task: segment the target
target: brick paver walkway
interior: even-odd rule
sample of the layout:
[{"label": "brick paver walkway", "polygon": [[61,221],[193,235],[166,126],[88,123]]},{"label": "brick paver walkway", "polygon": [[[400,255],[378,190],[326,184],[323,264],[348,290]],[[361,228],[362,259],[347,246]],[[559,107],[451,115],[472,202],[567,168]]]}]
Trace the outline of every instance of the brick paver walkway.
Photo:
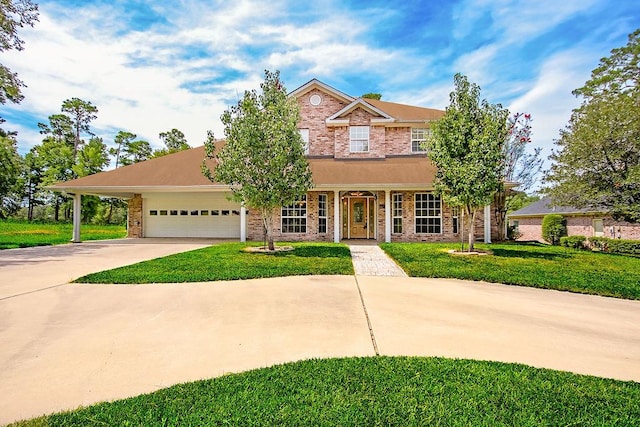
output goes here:
[{"label": "brick paver walkway", "polygon": [[390,276],[407,277],[406,273],[390,258],[386,254],[383,250],[376,245],[371,245],[349,244],[353,264],[356,275],[365,276]]}]

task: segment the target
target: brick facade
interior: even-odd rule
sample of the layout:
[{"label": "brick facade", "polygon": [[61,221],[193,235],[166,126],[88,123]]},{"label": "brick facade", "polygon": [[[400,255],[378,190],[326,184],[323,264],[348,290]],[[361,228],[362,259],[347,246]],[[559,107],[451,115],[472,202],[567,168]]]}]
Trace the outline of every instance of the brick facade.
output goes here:
[{"label": "brick facade", "polygon": [[[594,219],[603,219],[603,237],[614,238],[619,238],[627,240],[640,240],[640,224],[634,224],[620,221],[616,221],[611,217],[592,215],[563,215],[566,221],[567,233],[568,236],[582,235],[588,238],[595,236]],[[518,240],[523,241],[544,241],[542,237],[542,225],[543,215],[536,217],[532,217],[514,218],[510,219],[510,223],[518,222],[518,230],[521,235]]]},{"label": "brick facade", "polygon": [[[307,195],[306,233],[282,233],[280,209],[274,213],[274,239],[281,241],[334,241],[334,192],[311,191]],[[415,232],[415,191],[391,192],[391,194],[403,194],[402,233],[393,233],[392,227],[391,242],[449,242],[461,240],[462,222],[462,216],[458,220],[458,232],[454,233],[454,221],[451,209],[443,204],[441,210],[441,233],[428,234]],[[385,196],[384,191],[371,192],[376,208],[376,233],[371,239],[381,242],[385,242]],[[248,239],[258,241],[263,240],[263,226],[258,212],[250,211],[248,222]],[[325,233],[319,233],[318,208],[319,194],[327,194],[327,228]],[[484,220],[482,209],[476,216],[475,229],[476,241],[484,241]],[[345,221],[341,220],[340,238],[344,239],[348,237]],[[497,239],[497,229],[494,222],[492,222],[491,239]],[[344,216],[345,203],[340,208],[340,219]],[[467,238],[467,232],[465,231],[465,242]],[[393,217],[390,221],[393,225]]]}]

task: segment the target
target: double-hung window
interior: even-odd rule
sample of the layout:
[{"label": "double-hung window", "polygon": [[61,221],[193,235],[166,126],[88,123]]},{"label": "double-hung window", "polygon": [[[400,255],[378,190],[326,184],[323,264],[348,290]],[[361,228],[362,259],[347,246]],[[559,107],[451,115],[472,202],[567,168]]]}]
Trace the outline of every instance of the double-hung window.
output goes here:
[{"label": "double-hung window", "polygon": [[350,142],[350,152],[369,152],[369,126],[352,126],[349,128]]},{"label": "double-hung window", "polygon": [[411,151],[414,153],[422,153],[426,152],[424,145],[427,139],[428,135],[430,135],[430,130],[422,128],[411,128]]},{"label": "double-hung window", "polygon": [[309,129],[299,129],[300,134],[302,139],[304,142],[303,148],[305,156],[309,154]]},{"label": "double-hung window", "polygon": [[304,196],[290,205],[282,207],[281,211],[282,225],[282,233],[306,233],[307,210],[306,195]]},{"label": "double-hung window", "polygon": [[441,201],[440,197],[436,196],[432,193],[415,193],[415,232],[418,234],[438,234],[442,232]]},{"label": "double-hung window", "polygon": [[318,233],[327,233],[327,194],[319,194],[318,203]]},{"label": "double-hung window", "polygon": [[392,196],[392,204],[393,226],[393,233],[397,234],[402,233],[403,201],[403,194],[399,193],[393,193]]}]

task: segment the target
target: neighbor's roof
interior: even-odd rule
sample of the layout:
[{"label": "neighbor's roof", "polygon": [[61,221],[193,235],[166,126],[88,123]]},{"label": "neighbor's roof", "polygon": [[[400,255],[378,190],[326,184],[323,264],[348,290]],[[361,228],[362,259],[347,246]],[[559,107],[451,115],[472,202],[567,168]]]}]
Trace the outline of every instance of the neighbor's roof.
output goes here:
[{"label": "neighbor's roof", "polygon": [[532,217],[543,216],[549,214],[577,214],[582,215],[590,213],[598,213],[602,212],[593,209],[587,208],[580,209],[578,208],[567,206],[551,206],[551,199],[547,197],[533,203],[508,215],[509,218],[522,217]]},{"label": "neighbor's roof", "polygon": [[[137,193],[147,192],[212,191],[224,191],[229,188],[224,184],[211,182],[201,173],[201,167],[205,154],[204,146],[167,155],[162,157],[56,184],[47,188],[52,190],[73,193],[93,194],[128,198]],[[309,159],[315,185],[319,188],[369,188],[383,186],[389,188],[430,188],[436,173],[435,167],[426,156],[407,156],[382,159],[338,160],[331,158]]]}]

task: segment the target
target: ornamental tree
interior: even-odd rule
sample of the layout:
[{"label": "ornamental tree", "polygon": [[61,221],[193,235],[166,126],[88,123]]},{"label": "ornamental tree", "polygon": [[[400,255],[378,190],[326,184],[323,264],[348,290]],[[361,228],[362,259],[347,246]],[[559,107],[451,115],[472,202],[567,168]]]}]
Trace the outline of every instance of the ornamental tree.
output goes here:
[{"label": "ornamental tree", "polygon": [[503,149],[504,161],[503,178],[506,183],[517,183],[518,192],[504,187],[496,193],[494,201],[494,210],[499,240],[505,240],[505,228],[507,212],[513,210],[516,203],[522,197],[517,194],[524,194],[533,186],[542,168],[543,160],[540,156],[541,148],[535,148],[532,153],[526,151],[531,142],[531,114],[525,113],[516,113],[508,118],[507,126],[508,132]]},{"label": "ornamental tree", "polygon": [[[297,127],[299,119],[299,109],[296,100],[288,97],[286,90],[280,79],[279,71],[273,72],[265,71],[265,78],[259,93],[254,90],[245,92],[241,100],[222,114],[221,119],[224,125],[225,141],[216,141],[211,131],[205,143],[206,156],[202,166],[204,175],[212,181],[224,183],[230,186],[233,200],[259,212],[263,223],[264,235],[269,250],[275,250],[273,235],[273,220],[276,210],[283,206],[290,205],[305,194],[313,186],[310,168],[304,154],[304,144]],[[207,160],[214,160],[216,165],[214,171],[208,167]]]},{"label": "ornamental tree", "polygon": [[480,86],[470,83],[466,77],[458,73],[454,76],[455,89],[450,95],[450,104],[446,109],[445,115],[432,125],[432,135],[427,142],[430,158],[437,168],[434,184],[436,192],[448,206],[462,208],[469,231],[468,237],[469,251],[474,250],[475,234],[475,221],[478,210],[492,201],[495,193],[503,188],[503,148],[507,134],[507,121],[508,111],[499,104],[491,104],[484,100],[480,101]]},{"label": "ornamental tree", "polygon": [[624,47],[613,49],[610,56],[601,60],[599,66],[593,70],[591,77],[582,88],[576,89],[573,93],[584,98],[580,107],[574,110],[568,124],[556,142],[558,148],[550,157],[553,163],[544,181],[549,187],[544,191],[551,197],[554,204],[609,211],[614,218],[634,222],[640,222],[640,114],[640,29],[629,35],[629,43]]}]

